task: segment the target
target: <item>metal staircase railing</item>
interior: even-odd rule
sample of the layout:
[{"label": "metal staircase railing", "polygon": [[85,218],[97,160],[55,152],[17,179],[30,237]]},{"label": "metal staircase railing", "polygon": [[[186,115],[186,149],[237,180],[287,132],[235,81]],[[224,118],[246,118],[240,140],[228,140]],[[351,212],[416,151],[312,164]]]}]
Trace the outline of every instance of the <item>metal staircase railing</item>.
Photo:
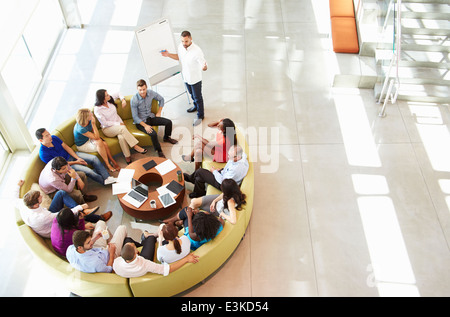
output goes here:
[{"label": "metal staircase railing", "polygon": [[[389,16],[393,10],[394,25],[393,38],[393,47],[392,58],[386,74],[382,89],[377,103],[380,105],[384,97],[383,105],[378,115],[381,117],[386,117],[386,106],[389,99],[393,105],[396,102],[400,87],[399,72],[399,64],[401,57],[401,10],[402,0],[390,0],[383,28],[385,32]],[[395,76],[391,73],[395,70]],[[395,2],[397,2],[397,11],[395,3]]]}]

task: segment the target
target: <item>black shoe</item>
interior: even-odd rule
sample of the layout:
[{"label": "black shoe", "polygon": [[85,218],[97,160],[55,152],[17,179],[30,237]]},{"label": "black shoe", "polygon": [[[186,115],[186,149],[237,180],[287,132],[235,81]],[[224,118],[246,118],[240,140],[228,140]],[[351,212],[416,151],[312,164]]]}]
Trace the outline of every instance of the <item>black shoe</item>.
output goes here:
[{"label": "black shoe", "polygon": [[140,154],[146,154],[148,151],[148,149],[142,149],[144,150],[140,152],[136,150],[135,151]]},{"label": "black shoe", "polygon": [[162,151],[161,149],[160,151],[156,151],[158,152],[158,156],[162,158],[166,158],[163,152]]},{"label": "black shoe", "polygon": [[168,138],[164,138],[163,141],[169,143],[173,144],[177,144],[178,142],[178,141],[171,138],[172,137],[166,137]]},{"label": "black shoe", "polygon": [[192,193],[189,193],[189,198],[192,198],[190,199],[199,197],[203,196],[199,194],[194,192],[190,192]]},{"label": "black shoe", "polygon": [[83,194],[83,198],[86,204],[87,203],[92,202],[96,200],[97,200],[97,196],[93,195],[89,195],[85,194],[84,196]]},{"label": "black shoe", "polygon": [[145,233],[149,233],[146,229],[141,235],[141,244],[144,242],[147,237],[146,238]]},{"label": "black shoe", "polygon": [[197,111],[197,108],[194,106],[192,107],[188,109],[187,108],[187,112],[191,113]]}]

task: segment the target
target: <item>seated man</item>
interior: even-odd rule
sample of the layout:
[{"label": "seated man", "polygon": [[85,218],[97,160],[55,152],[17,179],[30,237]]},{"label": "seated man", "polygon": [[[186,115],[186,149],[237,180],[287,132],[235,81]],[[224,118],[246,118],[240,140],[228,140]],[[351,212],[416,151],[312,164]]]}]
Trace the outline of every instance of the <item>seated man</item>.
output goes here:
[{"label": "seated man", "polygon": [[[82,172],[77,172],[71,168],[67,161],[63,157],[59,156],[49,161],[41,172],[39,179],[39,185],[43,192],[50,196],[52,199],[58,190],[63,190],[69,193],[70,196],[79,204],[95,201],[97,197],[93,195],[86,195],[86,175]],[[75,189],[75,184],[79,188]]]},{"label": "seated man", "polygon": [[194,198],[204,196],[206,193],[205,183],[209,184],[220,190],[223,179],[233,179],[239,186],[248,171],[249,167],[246,154],[243,151],[242,147],[238,145],[230,146],[228,153],[228,161],[224,168],[219,170],[213,167],[209,171],[203,168],[197,169],[193,174],[189,175],[186,173],[183,174],[186,181],[194,183],[194,188],[193,192],[189,194],[189,198]]},{"label": "seated man", "polygon": [[[40,128],[34,133],[41,144],[39,152],[40,159],[47,164],[49,161],[58,156],[64,157],[75,171],[80,171],[85,173],[87,177],[103,185],[107,185],[115,182],[116,180],[114,177],[110,176],[105,167],[97,156],[83,152],[76,152],[55,135],[51,135],[46,129]],[[89,168],[88,165],[92,165],[93,169]]]},{"label": "seated man", "polygon": [[126,278],[139,277],[145,275],[147,272],[160,274],[166,276],[170,273],[175,271],[187,263],[198,263],[198,256],[191,253],[179,261],[169,264],[159,264],[152,261],[154,256],[156,238],[153,234],[144,233],[142,243],[143,247],[140,255],[139,255],[135,244],[131,243],[126,243],[123,247],[121,253],[121,257],[116,258],[113,263],[113,268],[116,274]]},{"label": "seated man", "polygon": [[65,206],[72,209],[73,213],[82,212],[88,216],[84,217],[91,222],[96,222],[101,219],[107,221],[110,217],[112,213],[111,211],[101,216],[93,214],[100,208],[98,207],[89,209],[87,204],[78,205],[68,194],[67,192],[61,190],[56,193],[48,210],[41,206],[42,201],[42,197],[39,191],[31,190],[24,195],[23,200],[19,198],[19,191],[24,182],[23,180],[20,180],[14,191],[14,196],[16,199],[16,206],[20,211],[21,218],[31,229],[43,238],[50,238],[52,222],[60,210]]},{"label": "seated man", "polygon": [[[160,157],[165,157],[162,151],[161,146],[158,140],[157,132],[152,129],[152,126],[157,126],[164,125],[165,129],[163,141],[175,144],[179,142],[171,138],[172,128],[172,121],[169,119],[161,117],[162,108],[164,107],[164,98],[156,92],[147,89],[147,83],[142,79],[137,82],[138,92],[132,98],[130,102],[133,120],[134,123],[139,130],[150,135],[154,147]],[[159,109],[156,115],[151,112],[153,98],[159,102]]]},{"label": "seated man", "polygon": [[72,238],[73,244],[68,247],[66,253],[66,257],[70,264],[77,270],[87,273],[94,273],[98,272],[109,273],[113,271],[112,267],[114,259],[120,255],[123,243],[127,235],[127,228],[123,225],[119,225],[109,243],[102,237],[102,233],[106,228],[105,222],[99,222],[96,226],[92,236],[88,231],[82,230],[78,230],[74,232]]}]

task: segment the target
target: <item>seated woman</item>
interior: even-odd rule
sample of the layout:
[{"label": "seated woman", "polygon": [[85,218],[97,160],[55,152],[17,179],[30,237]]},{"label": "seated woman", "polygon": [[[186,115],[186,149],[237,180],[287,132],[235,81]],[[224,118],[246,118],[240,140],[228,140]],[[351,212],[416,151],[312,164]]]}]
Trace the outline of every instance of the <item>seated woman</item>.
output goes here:
[{"label": "seated woman", "polygon": [[172,223],[162,224],[159,231],[159,246],[157,250],[157,258],[159,262],[164,263],[172,263],[177,261],[187,256],[190,252],[190,241],[188,237],[184,235],[178,238],[178,230],[176,226]]},{"label": "seated woman", "polygon": [[51,242],[54,249],[59,255],[65,256],[67,248],[72,244],[72,236],[75,231],[80,230],[93,229],[94,225],[91,223],[85,223],[84,217],[84,213],[82,212],[75,214],[70,208],[64,207],[53,220],[51,231]]},{"label": "seated woman", "polygon": [[[96,91],[96,100],[94,109],[94,113],[98,120],[106,137],[117,137],[121,148],[127,163],[131,164],[131,154],[129,148],[133,148],[137,152],[141,154],[147,153],[147,149],[144,149],[138,145],[138,140],[129,132],[120,116],[118,115],[114,99],[119,98],[118,94],[111,96],[104,88]],[[124,98],[122,98],[122,107],[126,107],[126,102]]]},{"label": "seated woman", "polygon": [[74,127],[74,139],[76,144],[79,151],[84,152],[98,152],[102,158],[110,172],[114,172],[120,169],[120,167],[114,159],[107,144],[100,136],[97,128],[95,122],[95,118],[92,112],[88,108],[84,108],[78,110],[76,117],[76,123]]},{"label": "seated woman", "polygon": [[235,126],[232,120],[226,118],[219,121],[208,124],[209,127],[217,127],[219,130],[216,135],[216,141],[210,141],[198,135],[194,135],[194,148],[189,155],[182,155],[182,159],[185,161],[195,161],[195,170],[201,167],[201,163],[204,155],[212,157],[213,161],[221,163],[227,162],[227,154],[230,146],[237,144]]},{"label": "seated woman", "polygon": [[217,217],[210,213],[201,212],[198,210],[194,210],[190,207],[185,207],[176,215],[162,222],[167,224],[172,223],[177,226],[180,225],[184,226],[184,233],[189,239],[191,244],[190,248],[194,251],[202,245],[216,237],[223,229],[224,223],[223,219]]},{"label": "seated woman", "polygon": [[221,186],[222,194],[212,195],[208,195],[192,199],[190,206],[193,209],[199,209],[211,213],[228,221],[232,224],[236,224],[236,210],[241,210],[243,204],[247,204],[245,200],[246,196],[245,194],[241,192],[239,185],[232,179],[223,179]]}]

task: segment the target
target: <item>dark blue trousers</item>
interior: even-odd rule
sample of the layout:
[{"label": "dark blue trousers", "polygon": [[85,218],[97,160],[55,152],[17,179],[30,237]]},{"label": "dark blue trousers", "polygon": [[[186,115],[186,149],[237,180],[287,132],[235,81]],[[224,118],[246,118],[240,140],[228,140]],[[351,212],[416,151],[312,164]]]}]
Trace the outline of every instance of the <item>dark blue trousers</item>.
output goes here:
[{"label": "dark blue trousers", "polygon": [[200,81],[192,85],[190,85],[187,83],[185,83],[187,89],[193,100],[194,106],[197,110],[197,117],[203,119],[204,117],[204,106],[202,94],[202,81]]}]

